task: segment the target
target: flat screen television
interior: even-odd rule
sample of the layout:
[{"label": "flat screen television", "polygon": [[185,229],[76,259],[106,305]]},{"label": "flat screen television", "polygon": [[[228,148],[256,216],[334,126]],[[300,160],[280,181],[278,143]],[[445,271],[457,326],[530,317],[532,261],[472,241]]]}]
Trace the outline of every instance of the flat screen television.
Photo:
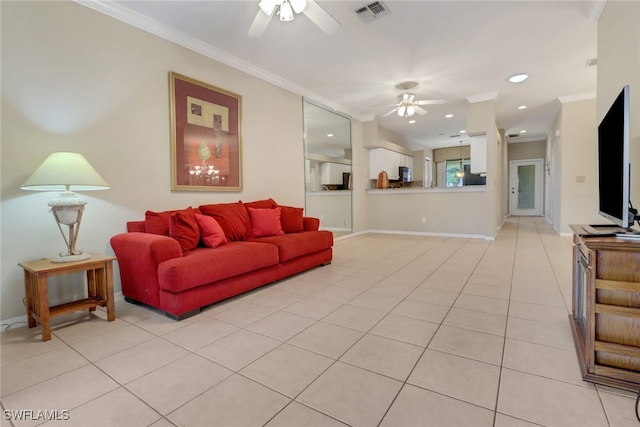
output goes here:
[{"label": "flat screen television", "polygon": [[627,84],[623,89],[613,103],[598,127],[598,156],[599,214],[625,229],[633,225],[633,216],[629,212],[630,178],[629,150],[630,132],[630,108],[629,87]]}]

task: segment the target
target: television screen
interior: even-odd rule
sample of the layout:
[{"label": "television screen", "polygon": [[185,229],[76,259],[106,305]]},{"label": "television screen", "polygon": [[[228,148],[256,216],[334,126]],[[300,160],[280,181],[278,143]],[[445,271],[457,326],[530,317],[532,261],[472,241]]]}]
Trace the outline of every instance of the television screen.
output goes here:
[{"label": "television screen", "polygon": [[629,86],[625,86],[614,102],[598,127],[598,167],[599,199],[599,214],[610,220],[621,227],[626,228],[630,226],[628,217],[629,207],[629,116]]}]

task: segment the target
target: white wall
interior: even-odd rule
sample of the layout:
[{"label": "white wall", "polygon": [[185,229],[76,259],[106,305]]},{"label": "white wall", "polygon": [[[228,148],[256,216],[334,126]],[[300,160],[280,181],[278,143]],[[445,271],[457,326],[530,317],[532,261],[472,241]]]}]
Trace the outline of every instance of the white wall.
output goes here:
[{"label": "white wall", "polygon": [[560,219],[559,228],[561,233],[571,233],[570,224],[585,224],[603,222],[602,218],[598,216],[597,177],[597,129],[595,117],[596,99],[589,99],[575,102],[566,102],[562,104],[562,114],[560,124],[561,178],[560,190],[562,201],[560,208]]},{"label": "white wall", "polygon": [[631,199],[637,209],[640,204],[640,2],[634,1],[608,1],[598,21],[598,50],[597,105],[596,119],[599,124],[624,85],[630,85],[631,103],[630,143],[631,183]]},{"label": "white wall", "polygon": [[[270,197],[283,204],[304,207],[304,190],[302,104],[299,96],[82,6],[71,2],[1,2],[2,53],[1,200],[1,319],[25,315],[22,271],[17,262],[53,256],[65,247],[46,204],[54,195],[20,190],[20,186],[50,153],[56,151],[73,151],[82,153],[111,186],[111,190],[84,193],[88,201],[78,243],[78,249],[93,252],[112,253],[109,242],[110,237],[125,230],[126,221],[143,219],[145,210],[165,210],[216,202],[248,201]],[[243,179],[244,191],[237,193],[201,192],[170,192],[169,92],[168,71],[173,71],[242,95]],[[53,290],[52,303],[65,298],[69,293],[61,285]],[[120,289],[116,270],[116,292]]]}]

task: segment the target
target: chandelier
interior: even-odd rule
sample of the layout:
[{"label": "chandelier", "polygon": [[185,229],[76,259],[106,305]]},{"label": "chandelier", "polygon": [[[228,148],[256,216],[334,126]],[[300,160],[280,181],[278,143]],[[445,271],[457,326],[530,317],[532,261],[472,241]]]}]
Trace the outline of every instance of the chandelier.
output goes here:
[{"label": "chandelier", "polygon": [[462,148],[462,141],[460,141],[460,161],[459,170],[456,171],[456,176],[459,178],[463,178],[465,174],[464,171],[463,161]]},{"label": "chandelier", "polygon": [[[189,166],[187,170],[188,173],[192,179],[196,179],[206,184],[211,184],[218,185],[226,183],[226,177],[220,175],[220,170],[216,168],[214,164],[208,164],[208,161],[211,157],[211,151],[206,141],[204,119],[203,117],[202,134],[200,144],[198,148],[198,155],[202,163],[201,165]],[[214,139],[215,137],[215,127],[214,129]]]}]

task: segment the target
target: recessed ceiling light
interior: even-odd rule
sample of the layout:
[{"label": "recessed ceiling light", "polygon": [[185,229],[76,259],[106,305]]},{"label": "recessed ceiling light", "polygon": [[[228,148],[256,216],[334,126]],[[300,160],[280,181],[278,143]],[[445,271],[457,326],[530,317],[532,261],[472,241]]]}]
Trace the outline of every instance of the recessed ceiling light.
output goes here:
[{"label": "recessed ceiling light", "polygon": [[466,133],[466,130],[460,130],[459,133]]},{"label": "recessed ceiling light", "polygon": [[520,109],[520,110],[528,108],[526,105],[522,105],[517,108]]},{"label": "recessed ceiling light", "polygon": [[509,81],[513,83],[519,83],[525,81],[529,76],[526,74],[517,74],[519,75],[515,75],[509,78]]},{"label": "recessed ceiling light", "polygon": [[445,118],[452,118],[453,116],[453,114],[447,114],[446,113]]},{"label": "recessed ceiling light", "polygon": [[528,131],[524,130],[522,130],[520,131],[521,135],[522,133],[526,133]]},{"label": "recessed ceiling light", "polygon": [[335,136],[331,133],[327,134],[327,137],[331,137]]},{"label": "recessed ceiling light", "polygon": [[416,120],[410,120],[407,122],[411,124],[416,123]]}]

